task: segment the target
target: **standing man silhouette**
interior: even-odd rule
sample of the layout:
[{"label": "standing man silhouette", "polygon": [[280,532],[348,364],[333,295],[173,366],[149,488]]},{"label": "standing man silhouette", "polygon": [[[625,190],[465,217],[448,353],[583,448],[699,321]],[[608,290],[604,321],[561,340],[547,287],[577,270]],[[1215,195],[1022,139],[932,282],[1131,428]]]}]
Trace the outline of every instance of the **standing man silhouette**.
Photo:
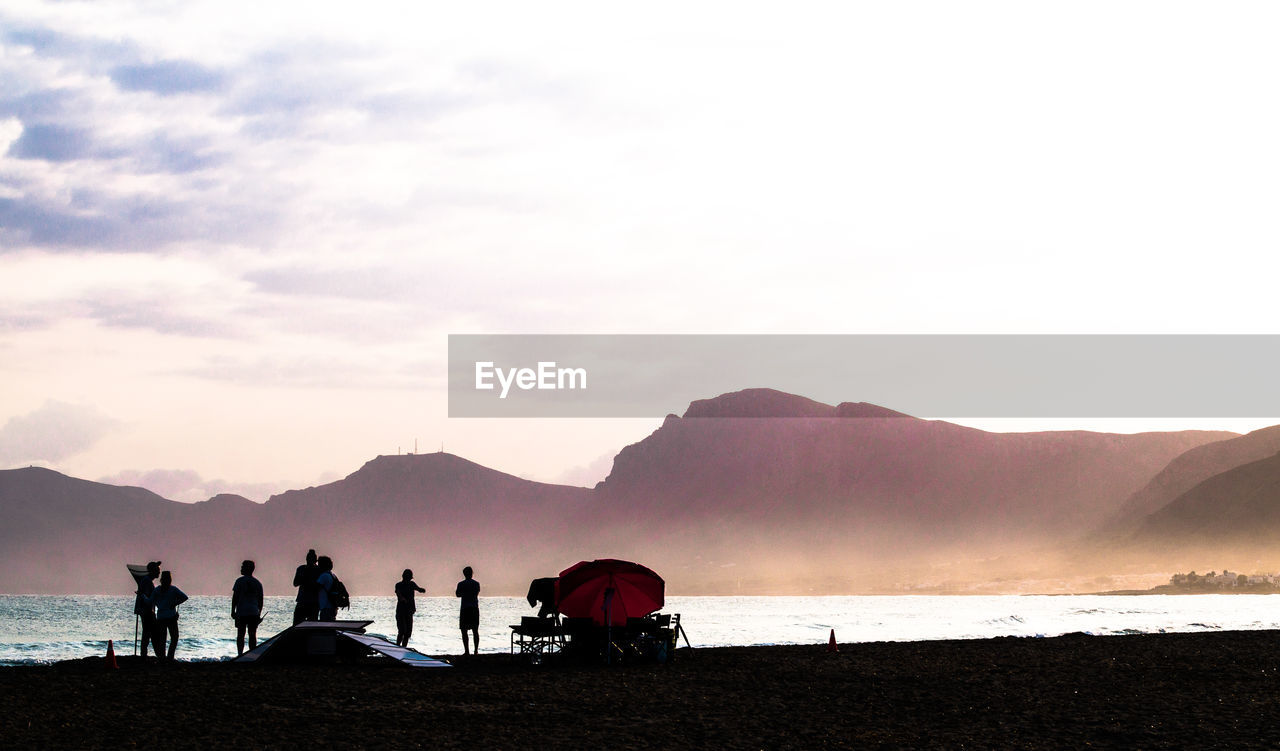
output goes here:
[{"label": "standing man silhouette", "polygon": [[480,584],[473,577],[473,569],[469,565],[463,569],[464,579],[457,584],[455,595],[461,599],[459,622],[464,648],[464,654],[470,654],[468,647],[467,631],[471,630],[474,643],[475,652],[478,656],[478,624],[479,620],[478,597],[480,590]]},{"label": "standing man silhouette", "polygon": [[154,581],[161,573],[159,560],[147,563],[145,575],[135,575],[135,580],[138,586],[135,601],[135,614],[139,617],[141,634],[141,656],[145,662],[149,642],[154,648],[154,652],[157,657],[164,658],[163,649],[159,646],[158,635],[155,626],[155,606],[149,602],[155,588]]},{"label": "standing man silhouette", "polygon": [[319,602],[319,589],[316,582],[320,572],[317,563],[317,557],[314,549],[309,549],[306,555],[306,563],[296,569],[293,585],[298,588],[293,621],[294,626],[305,620],[314,621],[318,620]]},{"label": "standing man silhouette", "polygon": [[248,631],[250,651],[257,646],[257,628],[262,619],[261,615],[264,602],[264,595],[262,585],[253,575],[256,566],[253,560],[244,560],[241,566],[241,576],[234,582],[231,606],[231,612],[237,631],[237,655],[243,654],[245,645],[245,636]]},{"label": "standing man silhouette", "polygon": [[394,589],[397,599],[396,614],[397,630],[397,645],[407,648],[412,634],[414,615],[416,608],[414,600],[415,592],[425,593],[425,589],[417,585],[413,580],[413,572],[409,569],[405,569],[402,574],[402,580],[394,585]]},{"label": "standing man silhouette", "polygon": [[157,658],[164,658],[166,634],[169,638],[167,658],[170,662],[174,661],[179,635],[178,622],[179,618],[178,607],[189,598],[183,591],[172,585],[172,573],[166,570],[160,574],[160,584],[147,599],[148,604],[156,606],[156,618],[154,626],[157,641],[155,643]]}]

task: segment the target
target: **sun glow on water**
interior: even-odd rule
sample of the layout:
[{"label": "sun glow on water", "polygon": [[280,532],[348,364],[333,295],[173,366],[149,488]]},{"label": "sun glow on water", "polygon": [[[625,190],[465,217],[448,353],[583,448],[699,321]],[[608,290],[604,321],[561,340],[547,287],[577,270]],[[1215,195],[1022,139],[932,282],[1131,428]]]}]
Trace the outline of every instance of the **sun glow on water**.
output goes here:
[{"label": "sun glow on water", "polygon": [[[1005,636],[1038,637],[1080,632],[1096,635],[1280,628],[1280,595],[1237,596],[1186,595],[1182,596],[855,596],[821,597],[669,597],[664,612],[680,613],[690,643],[695,647],[824,643],[833,628],[840,643],[986,638]],[[35,664],[104,655],[109,638],[120,656],[133,653],[132,597],[0,595],[0,665]],[[235,632],[229,616],[229,598],[196,596],[181,607],[179,660],[225,660],[235,655]],[[419,598],[412,647],[431,656],[459,654],[456,598]],[[523,598],[497,597],[481,599],[481,652],[502,653],[509,650],[510,625],[533,613]],[[343,618],[374,620],[368,631],[395,639],[393,598],[357,596]],[[292,598],[269,596],[259,638],[264,639],[289,626],[293,607]]]}]

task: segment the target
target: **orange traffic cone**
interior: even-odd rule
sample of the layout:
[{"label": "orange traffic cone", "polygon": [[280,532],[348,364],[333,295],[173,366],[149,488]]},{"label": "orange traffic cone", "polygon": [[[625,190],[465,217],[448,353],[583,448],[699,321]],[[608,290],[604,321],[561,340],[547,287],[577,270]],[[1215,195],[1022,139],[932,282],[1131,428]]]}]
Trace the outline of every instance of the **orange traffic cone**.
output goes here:
[{"label": "orange traffic cone", "polygon": [[119,668],[113,647],[113,640],[108,640],[108,647],[106,657],[106,669],[117,669]]},{"label": "orange traffic cone", "polygon": [[834,629],[831,629],[827,651],[830,652],[837,652],[839,651],[834,632]]}]

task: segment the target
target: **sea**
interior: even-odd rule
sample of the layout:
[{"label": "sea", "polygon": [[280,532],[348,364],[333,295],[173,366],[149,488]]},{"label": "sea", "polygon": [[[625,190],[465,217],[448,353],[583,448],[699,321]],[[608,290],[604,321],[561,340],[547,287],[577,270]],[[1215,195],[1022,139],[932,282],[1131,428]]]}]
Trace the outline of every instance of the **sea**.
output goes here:
[{"label": "sea", "polygon": [[[1178,595],[928,596],[817,596],[667,597],[664,613],[680,613],[685,637],[691,647],[763,645],[826,644],[832,629],[840,643],[1053,636],[1078,632],[1099,636],[1150,633],[1280,629],[1280,595]],[[135,653],[133,596],[0,595],[0,666],[43,664],[105,654],[110,639],[118,656]],[[178,660],[225,661],[237,654],[229,597],[195,596],[181,606]],[[419,597],[411,647],[434,657],[461,653],[455,597]],[[481,653],[502,653],[510,651],[510,625],[535,612],[523,598],[481,597]],[[394,597],[355,597],[340,617],[373,621],[366,631],[395,640]],[[291,625],[293,598],[268,596],[259,636],[264,639]]]}]

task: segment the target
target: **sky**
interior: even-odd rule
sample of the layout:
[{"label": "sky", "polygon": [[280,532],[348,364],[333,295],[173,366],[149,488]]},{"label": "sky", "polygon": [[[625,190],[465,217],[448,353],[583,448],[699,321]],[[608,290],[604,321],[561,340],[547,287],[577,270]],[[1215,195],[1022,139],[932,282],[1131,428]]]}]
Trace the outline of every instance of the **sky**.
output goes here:
[{"label": "sky", "polygon": [[[655,430],[661,420],[462,420],[446,416],[446,344],[449,333],[1274,333],[1280,175],[1280,8],[1270,3],[1105,2],[697,3],[499,3],[495,4],[8,1],[0,11],[0,468],[40,464],[83,478],[144,486],[180,501],[233,491],[254,499],[343,477],[377,454],[440,449],[528,478],[589,484],[603,478],[615,451]],[[1249,429],[1279,421],[1159,421],[1140,424],[982,421],[992,428]]]}]

